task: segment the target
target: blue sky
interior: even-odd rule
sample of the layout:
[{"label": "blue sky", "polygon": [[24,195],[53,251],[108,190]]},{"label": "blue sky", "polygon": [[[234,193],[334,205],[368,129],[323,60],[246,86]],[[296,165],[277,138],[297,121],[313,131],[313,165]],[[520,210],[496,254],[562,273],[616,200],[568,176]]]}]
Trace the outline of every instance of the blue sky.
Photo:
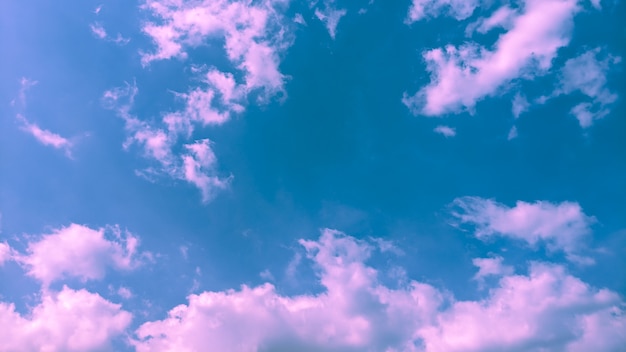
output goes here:
[{"label": "blue sky", "polygon": [[466,351],[519,350],[618,351],[626,347],[626,221],[626,114],[624,102],[625,4],[616,0],[520,0],[502,1],[456,0],[368,1],[210,0],[83,1],[67,6],[49,2],[26,0],[0,3],[0,41],[5,48],[0,64],[0,323],[13,329],[0,332],[0,350],[257,351]]}]

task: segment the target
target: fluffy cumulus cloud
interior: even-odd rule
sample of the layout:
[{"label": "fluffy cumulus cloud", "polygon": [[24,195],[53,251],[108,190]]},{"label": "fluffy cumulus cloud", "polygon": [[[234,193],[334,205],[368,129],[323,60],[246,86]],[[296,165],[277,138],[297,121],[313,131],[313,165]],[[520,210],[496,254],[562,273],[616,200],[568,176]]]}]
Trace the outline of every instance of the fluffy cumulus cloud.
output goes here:
[{"label": "fluffy cumulus cloud", "polygon": [[[528,275],[509,275],[502,278],[497,287],[491,290],[488,298],[480,301],[465,301],[455,302],[438,316],[436,325],[422,329],[421,333],[427,351],[527,351],[538,350],[581,351],[595,350],[618,351],[626,344],[626,335],[623,331],[626,326],[624,311],[620,309],[621,299],[616,293],[604,289],[597,290],[578,279],[566,273],[563,267],[539,263],[532,263]],[[605,332],[597,329],[599,321],[607,324]],[[586,341],[594,341],[588,346]],[[589,339],[589,334],[595,335]]]},{"label": "fluffy cumulus cloud", "polygon": [[104,277],[107,268],[122,270],[130,270],[136,268],[148,253],[139,254],[137,250],[139,242],[138,238],[115,227],[92,229],[82,225],[72,224],[68,226],[54,230],[49,234],[44,234],[39,238],[29,242],[25,253],[17,253],[12,258],[25,267],[28,275],[40,281],[46,286],[54,281],[72,277],[77,278],[83,281],[100,279]]},{"label": "fluffy cumulus cloud", "polygon": [[14,305],[0,302],[0,334],[0,350],[5,351],[81,351],[110,350],[113,339],[123,334],[130,324],[132,317],[131,313],[123,310],[119,304],[111,303],[99,295],[85,290],[74,290],[64,286],[60,292],[42,292],[41,302],[30,309],[29,314],[23,315],[16,311]]},{"label": "fluffy cumulus cloud", "polygon": [[541,201],[533,203],[518,201],[514,207],[509,207],[491,200],[474,197],[457,198],[452,204],[459,209],[453,213],[461,223],[466,223],[475,226],[475,236],[480,239],[485,240],[493,236],[500,236],[523,241],[534,247],[541,242],[545,243],[550,250],[559,250],[565,252],[569,259],[583,263],[589,263],[592,259],[579,256],[585,239],[591,232],[590,226],[595,222],[595,218],[585,214],[578,203],[564,202],[557,204]]},{"label": "fluffy cumulus cloud", "polygon": [[456,301],[451,294],[427,284],[413,281],[404,287],[392,288],[379,283],[377,270],[367,264],[374,246],[332,230],[324,230],[318,241],[300,241],[318,274],[323,291],[316,295],[283,296],[270,284],[218,292],[206,292],[190,295],[187,303],[173,308],[165,319],[143,323],[136,331],[135,347],[139,351],[170,350],[202,350],[209,346],[217,350],[242,351],[280,351],[284,350],[313,351],[422,351],[559,350],[572,351],[595,350],[618,351],[626,342],[624,313],[620,306],[622,300],[615,292],[594,288],[572,276],[561,266],[532,262],[527,275],[515,275],[509,267],[494,272],[494,262],[478,262],[483,275],[501,275],[499,282],[484,299],[477,301]]},{"label": "fluffy cumulus cloud", "polygon": [[[524,0],[516,11],[504,6],[491,17],[481,22],[477,27],[479,31],[485,32],[500,25],[509,30],[500,35],[491,49],[473,42],[466,43],[459,46],[450,45],[425,51],[423,55],[428,70],[431,74],[431,82],[413,95],[404,94],[403,102],[415,113],[432,116],[458,111],[463,108],[471,110],[477,102],[485,97],[498,94],[501,88],[516,79],[529,79],[550,69],[559,49],[569,43],[573,16],[581,9],[576,0]],[[422,17],[416,8],[423,12],[435,5],[455,9],[456,2],[415,1],[409,16],[418,19]],[[460,18],[468,17],[471,12],[466,10]],[[428,7],[422,3],[432,5]]]}]

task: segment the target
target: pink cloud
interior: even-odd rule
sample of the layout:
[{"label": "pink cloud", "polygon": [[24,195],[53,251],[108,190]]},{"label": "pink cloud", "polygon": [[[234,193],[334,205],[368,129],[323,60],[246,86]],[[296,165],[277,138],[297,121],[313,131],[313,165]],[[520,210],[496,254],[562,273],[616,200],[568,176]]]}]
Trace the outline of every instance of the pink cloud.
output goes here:
[{"label": "pink cloud", "polygon": [[27,274],[41,281],[45,287],[54,281],[70,277],[74,277],[83,281],[103,279],[107,268],[122,270],[131,270],[140,265],[140,254],[136,251],[139,243],[138,238],[127,232],[123,232],[117,228],[108,228],[92,229],[83,225],[71,224],[70,226],[54,230],[49,234],[42,235],[38,240],[30,241],[25,254],[16,255],[15,259],[27,269]]},{"label": "pink cloud", "polygon": [[475,9],[480,4],[479,0],[413,0],[410,7],[406,22],[409,24],[429,17],[450,16],[455,18],[458,20],[462,20],[471,16]]},{"label": "pink cloud", "polygon": [[241,351],[268,350],[317,350],[332,351],[355,350],[388,351],[465,351],[545,349],[574,351],[603,349],[609,351],[616,350],[626,342],[623,330],[626,320],[620,307],[622,301],[616,293],[602,289],[598,290],[570,275],[560,266],[532,262],[528,275],[514,275],[495,258],[489,264],[485,261],[478,263],[484,274],[496,274],[500,276],[499,282],[484,299],[473,301],[456,301],[451,294],[415,280],[399,288],[389,288],[379,282],[377,270],[365,264],[375,246],[333,230],[324,230],[319,240],[300,240],[308,259],[312,261],[323,289],[321,293],[292,296],[282,295],[269,283],[254,287],[242,286],[239,290],[211,291],[189,295],[187,303],[173,308],[165,319],[143,323],[136,331],[136,339],[132,342],[138,351],[171,350],[197,350],[210,346],[216,350]]},{"label": "pink cloud", "polygon": [[18,114],[17,117],[21,124],[21,129],[29,134],[34,137],[37,141],[46,146],[50,146],[56,149],[60,149],[64,151],[67,156],[71,158],[71,152],[73,144],[70,140],[48,130],[40,128],[37,124],[29,122],[24,116]]},{"label": "pink cloud", "polygon": [[[585,344],[585,335],[589,336],[590,350],[598,350],[599,345],[609,347],[606,351],[617,351],[626,341],[621,329],[626,323],[623,315],[609,319],[606,332],[594,331],[593,325],[588,322],[603,319],[620,304],[620,298],[616,293],[606,290],[596,290],[578,279],[567,274],[562,267],[535,263],[530,268],[528,276],[506,276],[501,279],[498,287],[491,290],[489,297],[480,301],[464,301],[456,302],[448,309],[438,316],[436,325],[421,330],[420,334],[424,339],[426,351],[471,351],[504,350],[511,351],[548,350],[581,351],[580,346]],[[606,335],[619,336],[605,345],[603,340]]]},{"label": "pink cloud", "polygon": [[591,233],[591,225],[595,222],[595,218],[585,214],[578,203],[564,202],[557,204],[546,202],[527,203],[519,200],[514,207],[509,207],[491,200],[474,197],[457,198],[453,204],[459,207],[459,211],[453,214],[462,222],[476,226],[475,236],[480,239],[486,239],[492,236],[501,236],[523,241],[533,246],[542,241],[546,243],[551,250],[560,250],[565,252],[570,260],[577,261],[581,263],[591,263],[591,258],[580,257],[579,253],[583,248],[585,238]]},{"label": "pink cloud", "polygon": [[132,316],[129,312],[122,310],[120,305],[109,302],[97,294],[91,293],[85,290],[73,290],[64,286],[60,292],[43,292],[40,303],[32,308],[26,316],[16,312],[14,305],[0,302],[0,350],[7,351],[67,351],[110,350],[112,339],[123,334],[131,322]]},{"label": "pink cloud", "polygon": [[462,108],[472,109],[478,101],[485,97],[497,94],[499,90],[514,79],[530,79],[535,75],[550,69],[559,49],[569,43],[573,16],[580,10],[577,0],[526,0],[521,10],[511,17],[510,30],[500,35],[492,50],[471,42],[458,47],[452,45],[426,51],[423,55],[431,75],[431,82],[412,96],[405,94],[403,101],[413,112],[433,116],[457,111]]}]

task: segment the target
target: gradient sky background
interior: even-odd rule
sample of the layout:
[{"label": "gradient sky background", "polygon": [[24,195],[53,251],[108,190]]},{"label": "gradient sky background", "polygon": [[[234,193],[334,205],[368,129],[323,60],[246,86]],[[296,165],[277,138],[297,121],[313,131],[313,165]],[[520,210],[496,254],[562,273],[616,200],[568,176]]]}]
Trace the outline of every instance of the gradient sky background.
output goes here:
[{"label": "gradient sky background", "polygon": [[0,189],[0,326],[0,351],[44,350],[353,351],[459,351],[520,350],[621,351],[626,349],[626,118],[624,64],[626,53],[626,4],[617,0],[425,0],[401,1],[177,0],[52,2],[26,0],[0,2]]}]

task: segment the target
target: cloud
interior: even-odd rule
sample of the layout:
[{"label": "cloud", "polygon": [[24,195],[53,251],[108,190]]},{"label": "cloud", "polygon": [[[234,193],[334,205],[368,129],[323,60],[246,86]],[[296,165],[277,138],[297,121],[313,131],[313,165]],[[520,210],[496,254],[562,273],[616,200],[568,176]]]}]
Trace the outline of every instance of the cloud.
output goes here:
[{"label": "cloud", "polygon": [[184,179],[193,184],[201,190],[202,194],[202,198],[205,202],[211,199],[215,190],[225,188],[230,179],[223,180],[216,176],[209,176],[212,172],[216,162],[216,158],[210,147],[210,142],[207,138],[184,146],[190,152],[182,156],[184,173]]},{"label": "cloud", "polygon": [[83,290],[73,290],[65,286],[60,292],[44,292],[40,303],[31,309],[27,315],[22,315],[16,311],[14,305],[0,302],[0,334],[0,350],[7,351],[66,351],[111,350],[110,344],[113,339],[123,334],[130,324],[132,316],[129,312],[122,310],[120,305],[107,301],[99,295]]},{"label": "cloud", "polygon": [[315,15],[320,21],[324,22],[328,30],[329,34],[332,39],[335,39],[337,26],[341,18],[347,14],[347,11],[344,9],[337,9],[333,8],[331,4],[327,4],[323,10],[315,9]]},{"label": "cloud", "polygon": [[509,207],[491,200],[474,197],[456,198],[453,204],[459,210],[452,213],[462,223],[466,223],[475,226],[475,235],[478,239],[485,240],[493,236],[500,236],[523,241],[532,246],[536,245],[540,242],[545,242],[548,249],[564,251],[569,260],[590,264],[592,259],[579,256],[584,241],[591,232],[591,225],[595,222],[595,218],[585,214],[578,203],[564,202],[557,204],[540,201],[533,203],[518,201],[514,207]]},{"label": "cloud", "polygon": [[136,251],[140,240],[131,234],[116,227],[93,229],[82,225],[72,224],[68,226],[54,230],[49,234],[44,234],[38,240],[29,241],[25,254],[17,254],[13,258],[26,268],[28,275],[37,279],[47,286],[52,282],[72,277],[82,281],[103,279],[107,268],[119,270],[132,270],[139,266],[143,257],[150,255],[147,253],[141,254]]},{"label": "cloud", "polygon": [[248,1],[205,0],[200,2],[184,3],[161,0],[150,0],[142,7],[153,15],[155,20],[146,22],[143,28],[144,33],[151,38],[157,47],[155,52],[142,54],[142,63],[147,64],[153,61],[174,58],[187,58],[186,49],[204,45],[209,39],[224,38],[224,47],[228,60],[244,73],[244,85],[248,91],[260,88],[269,96],[283,90],[284,77],[278,69],[281,53],[292,44],[281,11],[288,1],[280,0],[259,2],[254,4]]},{"label": "cloud", "polygon": [[591,126],[594,120],[600,119],[610,113],[610,107],[618,98],[617,94],[613,93],[606,87],[607,83],[607,75],[611,65],[621,62],[621,58],[605,54],[601,49],[597,48],[588,51],[574,58],[567,60],[561,71],[560,87],[552,96],[557,96],[561,94],[570,94],[574,92],[579,92],[591,99],[593,101],[580,103],[573,107],[571,112],[578,120],[581,127],[586,128]]},{"label": "cloud", "polygon": [[508,135],[507,136],[507,140],[511,140],[516,138],[518,135],[517,129],[516,126],[513,126],[509,131]]},{"label": "cloud", "polygon": [[433,130],[437,133],[441,134],[446,137],[453,137],[456,135],[456,131],[455,129],[448,126],[441,125],[439,126],[438,126]]},{"label": "cloud", "polygon": [[26,107],[26,92],[32,87],[38,84],[38,81],[29,79],[24,77],[23,76],[20,80],[20,88],[18,94],[18,98],[11,101],[11,105],[23,109]]},{"label": "cloud", "polygon": [[431,73],[431,82],[413,95],[404,94],[403,102],[413,113],[434,116],[458,111],[462,108],[472,109],[478,101],[487,96],[498,94],[499,89],[515,79],[530,79],[534,76],[550,69],[559,49],[569,43],[573,15],[580,10],[576,0],[526,0],[522,8],[513,16],[510,30],[500,36],[491,50],[476,43],[468,43],[457,47],[452,45],[426,51],[423,55],[427,68]]},{"label": "cloud", "polygon": [[12,259],[12,250],[10,246],[5,242],[0,242],[0,266],[2,266],[3,265],[5,261]]},{"label": "cloud", "polygon": [[[626,325],[626,320],[620,308],[620,298],[616,293],[606,290],[598,290],[570,275],[560,266],[537,263],[531,263],[528,276],[514,275],[504,276],[500,281],[498,287],[491,290],[488,298],[480,301],[466,301],[454,302],[451,307],[438,316],[436,326],[428,327],[420,331],[427,351],[520,351],[539,350],[584,351],[583,346],[589,350],[618,351],[626,341],[626,337],[623,329]],[[596,330],[598,320],[607,323],[607,331]],[[605,344],[607,335],[612,338]]]},{"label": "cloud", "polygon": [[[136,84],[127,84],[123,87],[114,88],[105,92],[102,99],[105,107],[116,111],[117,115],[125,121],[125,127],[129,136],[124,143],[124,148],[128,149],[133,145],[138,145],[142,148],[144,156],[158,162],[160,169],[149,168],[139,173],[157,177],[162,174],[191,183],[201,191],[203,201],[207,202],[212,199],[216,192],[227,187],[230,178],[222,179],[216,175],[217,159],[212,151],[209,139],[202,139],[187,143],[174,151],[181,138],[186,139],[190,137],[193,130],[192,122],[200,122],[204,124],[224,122],[226,117],[217,112],[213,111],[209,105],[213,99],[214,94],[213,90],[202,92],[198,90],[188,95],[182,95],[187,101],[185,111],[166,114],[163,118],[163,126],[159,127],[138,119],[131,112],[138,90]],[[210,71],[207,75],[207,80],[212,81],[220,92],[222,104],[229,105],[232,110],[239,109],[239,105],[234,101],[240,96],[239,88],[235,86],[232,76],[215,71]]]},{"label": "cloud", "polygon": [[89,25],[92,33],[98,38],[102,40],[113,42],[117,44],[124,45],[130,42],[130,38],[124,38],[119,32],[116,37],[111,37],[107,32],[101,23],[96,22]]},{"label": "cloud", "polygon": [[[415,327],[431,314],[439,299],[437,292],[430,286],[417,284],[401,292],[391,291],[376,283],[376,271],[364,265],[363,260],[367,259],[372,247],[333,230],[325,230],[319,241],[301,241],[309,259],[313,260],[320,273],[320,281],[326,291],[316,296],[307,295],[291,297],[279,295],[274,286],[268,283],[252,288],[244,285],[241,289],[218,292],[206,292],[196,295],[190,295],[188,304],[175,307],[164,320],[144,323],[136,330],[137,339],[134,343],[138,351],[159,350],[195,350],[209,345],[216,350],[233,351],[254,351],[299,350],[297,351],[384,350],[389,346],[395,346],[407,351],[413,343],[409,340]],[[415,320],[405,320],[403,315],[414,316]]]},{"label": "cloud", "polygon": [[503,6],[494,12],[490,16],[486,18],[482,17],[475,21],[469,24],[466,28],[466,35],[471,36],[475,32],[479,33],[484,34],[490,31],[495,28],[501,27],[506,29],[510,29],[513,19],[516,13],[514,10],[507,6]]},{"label": "cloud", "polygon": [[517,93],[514,97],[514,98],[512,102],[512,112],[513,116],[517,119],[521,114],[525,112],[529,109],[530,105],[528,101],[525,96],[524,96],[519,93]]},{"label": "cloud", "polygon": [[37,141],[46,146],[49,146],[58,149],[63,150],[68,157],[71,158],[71,152],[73,147],[73,143],[70,140],[48,130],[40,128],[37,124],[29,122],[23,115],[19,114],[18,113],[17,118],[21,125],[21,129],[29,134],[34,137]]},{"label": "cloud", "polygon": [[458,20],[462,20],[471,16],[475,9],[480,4],[479,0],[413,0],[406,20],[408,24],[430,17],[448,16],[456,18]]},{"label": "cloud", "polygon": [[509,266],[503,264],[503,257],[498,256],[491,258],[476,258],[471,261],[479,270],[473,278],[477,280],[481,280],[488,276],[497,276],[510,275],[514,273],[513,267]]},{"label": "cloud", "polygon": [[[511,271],[500,265],[498,284],[483,299],[476,301],[457,301],[449,294],[430,285],[413,281],[399,288],[389,288],[379,282],[377,270],[365,264],[374,248],[371,244],[326,228],[318,240],[300,240],[308,259],[312,261],[323,289],[321,293],[290,296],[280,295],[270,283],[254,287],[242,286],[239,290],[211,291],[189,295],[187,303],[173,308],[163,320],[145,322],[136,331],[133,343],[138,351],[171,350],[199,350],[211,345],[214,350],[243,351],[277,351],[287,350],[310,351],[475,351],[505,350],[518,351],[546,349],[571,351],[598,350],[615,351],[626,342],[623,330],[626,323],[620,297],[616,293],[603,289],[598,290],[572,276],[561,266],[532,262],[527,275],[513,275]],[[484,275],[493,274],[499,259],[479,262]]]}]

